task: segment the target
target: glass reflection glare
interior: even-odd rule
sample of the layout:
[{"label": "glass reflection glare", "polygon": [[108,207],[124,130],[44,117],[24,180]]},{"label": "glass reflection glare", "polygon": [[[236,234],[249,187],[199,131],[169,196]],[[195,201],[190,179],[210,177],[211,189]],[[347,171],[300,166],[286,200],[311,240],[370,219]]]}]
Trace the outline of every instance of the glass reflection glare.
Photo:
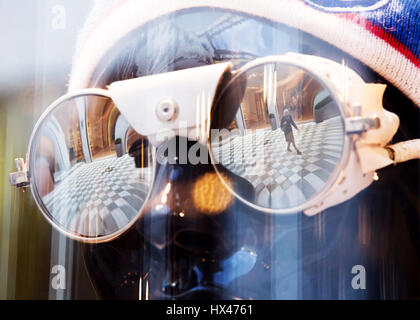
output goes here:
[{"label": "glass reflection glare", "polygon": [[[338,106],[323,83],[305,71],[296,67],[273,63],[254,67],[241,74],[228,85],[217,104],[223,115],[215,114],[211,129],[219,129],[220,134],[211,137],[211,145],[214,160],[233,172],[251,182],[256,192],[256,199],[244,199],[260,207],[275,209],[286,209],[302,205],[321,191],[337,165],[342,153],[344,137],[343,123]],[[225,115],[234,114],[233,119],[220,119]],[[224,124],[228,130],[220,130],[220,123]]]},{"label": "glass reflection glare", "polygon": [[153,169],[150,149],[146,139],[135,133],[109,98],[91,95],[73,98],[58,105],[42,122],[34,140],[35,155],[32,162],[36,190],[50,218],[67,232],[86,237],[98,237],[110,235],[124,228],[137,216],[147,196],[152,180]]}]

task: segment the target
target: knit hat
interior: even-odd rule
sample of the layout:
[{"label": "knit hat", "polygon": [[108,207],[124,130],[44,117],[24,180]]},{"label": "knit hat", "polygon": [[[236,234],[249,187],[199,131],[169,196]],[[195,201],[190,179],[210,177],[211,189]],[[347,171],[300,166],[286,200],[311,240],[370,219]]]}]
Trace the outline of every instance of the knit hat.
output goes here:
[{"label": "knit hat", "polygon": [[[94,69],[107,52],[124,36],[142,25],[168,13],[190,8],[210,7],[224,9],[270,20],[304,31],[342,50],[364,63],[406,94],[414,103],[420,105],[420,2],[416,0],[355,0],[351,1],[335,0],[214,0],[159,0],[149,1],[127,0],[96,0],[78,39],[69,86],[70,90],[86,87]],[[157,49],[148,56],[157,63],[149,67],[151,72],[162,72],[162,66],[169,62],[159,59],[158,45],[170,41],[177,41],[190,44],[189,49],[202,59],[209,59],[207,52],[212,49],[203,39],[177,39],[178,34],[173,32],[156,32],[147,36],[157,39]],[[160,28],[168,28],[168,24],[164,24]],[[182,45],[179,50],[183,50]]]}]

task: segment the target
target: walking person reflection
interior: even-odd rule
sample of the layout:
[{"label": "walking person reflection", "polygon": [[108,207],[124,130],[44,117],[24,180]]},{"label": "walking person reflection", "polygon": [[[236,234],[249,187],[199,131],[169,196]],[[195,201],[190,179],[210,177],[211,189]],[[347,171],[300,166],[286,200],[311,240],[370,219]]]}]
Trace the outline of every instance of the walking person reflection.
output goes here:
[{"label": "walking person reflection", "polygon": [[299,130],[292,118],[288,109],[286,107],[283,112],[283,116],[281,120],[280,125],[281,128],[284,133],[287,144],[287,149],[290,153],[291,152],[290,145],[292,144],[298,154],[300,155],[301,153],[296,146],[295,142],[294,137],[292,126]]}]

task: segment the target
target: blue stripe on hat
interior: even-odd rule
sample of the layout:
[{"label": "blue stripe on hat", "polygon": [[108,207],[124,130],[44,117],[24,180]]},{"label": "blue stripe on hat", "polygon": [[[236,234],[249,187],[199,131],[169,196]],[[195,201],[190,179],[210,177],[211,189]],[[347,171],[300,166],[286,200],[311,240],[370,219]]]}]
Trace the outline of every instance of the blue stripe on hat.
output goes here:
[{"label": "blue stripe on hat", "polygon": [[417,59],[417,65],[420,58],[420,0],[354,0],[350,1],[346,0],[302,0],[317,10],[334,13],[349,13],[360,16],[361,19],[366,19],[382,30],[384,34],[389,34],[411,52]]}]

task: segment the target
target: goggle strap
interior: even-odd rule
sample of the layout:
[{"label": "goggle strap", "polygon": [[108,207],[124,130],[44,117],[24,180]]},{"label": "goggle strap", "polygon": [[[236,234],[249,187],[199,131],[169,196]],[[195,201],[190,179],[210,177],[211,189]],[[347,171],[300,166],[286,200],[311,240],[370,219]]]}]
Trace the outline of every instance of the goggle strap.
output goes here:
[{"label": "goggle strap", "polygon": [[390,156],[394,163],[394,164],[411,160],[416,159],[420,159],[420,139],[414,139],[387,146],[386,149],[390,152]]}]

